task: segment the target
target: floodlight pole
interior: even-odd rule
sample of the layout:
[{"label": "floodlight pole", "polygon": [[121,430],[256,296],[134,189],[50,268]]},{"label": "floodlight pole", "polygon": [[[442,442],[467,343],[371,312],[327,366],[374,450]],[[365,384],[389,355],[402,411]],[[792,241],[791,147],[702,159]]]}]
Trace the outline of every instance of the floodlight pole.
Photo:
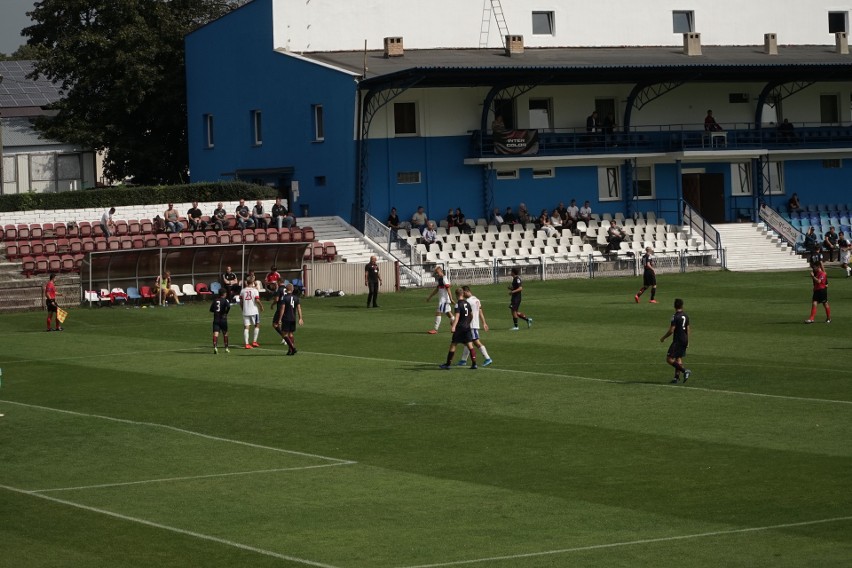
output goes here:
[{"label": "floodlight pole", "polygon": [[[0,115],[0,195],[4,194],[4,181],[3,146],[3,138],[2,115]],[[0,84],[2,84],[4,77],[0,74]]]}]

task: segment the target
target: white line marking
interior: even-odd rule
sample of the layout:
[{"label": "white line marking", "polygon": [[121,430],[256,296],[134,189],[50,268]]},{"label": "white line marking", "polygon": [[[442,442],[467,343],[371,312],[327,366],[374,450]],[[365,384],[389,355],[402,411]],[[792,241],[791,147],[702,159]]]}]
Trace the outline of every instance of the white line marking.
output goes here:
[{"label": "white line marking", "polygon": [[0,485],[0,488],[16,493],[30,496],[65,505],[90,512],[102,514],[110,517],[192,537],[197,539],[209,541],[266,556],[319,568],[338,568],[331,565],[278,553],[244,544],[200,533],[113,512],[107,510],[89,506],[46,495],[4,485]]},{"label": "white line marking", "polygon": [[665,542],[720,536],[753,532],[757,532],[837,522],[843,522],[852,520],[852,516],[849,516],[767,526],[715,531],[685,535],[635,540],[554,550],[520,554],[438,563],[407,566],[402,568],[435,568],[512,560],[527,558],[613,548]]},{"label": "white line marking", "polygon": [[352,461],[298,451],[284,449],[210,435],[159,423],[144,422],[86,413],[5,400],[0,400],[3,403],[83,417],[93,418],[127,424],[165,429],[206,439],[260,449],[319,459],[346,464],[357,463]]},{"label": "white line marking", "polygon": [[166,478],[161,478],[127,482],[121,482],[72,487],[52,488],[33,490],[29,491],[33,493],[40,493],[96,489],[168,482],[181,481],[249,475],[271,473],[296,471],[332,467],[336,467],[355,464],[358,462],[343,462],[341,463],[336,463],[307,466],[236,472],[190,476],[185,476]]}]

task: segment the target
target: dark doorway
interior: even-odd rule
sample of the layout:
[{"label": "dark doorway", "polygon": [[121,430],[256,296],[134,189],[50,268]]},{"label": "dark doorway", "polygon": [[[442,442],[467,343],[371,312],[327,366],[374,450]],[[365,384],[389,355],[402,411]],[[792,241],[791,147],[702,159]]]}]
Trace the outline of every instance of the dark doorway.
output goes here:
[{"label": "dark doorway", "polygon": [[502,116],[505,128],[511,130],[516,128],[516,123],[514,107],[514,99],[495,99],[493,103],[494,113],[495,117],[499,115]]},{"label": "dark doorway", "polygon": [[726,221],[725,212],[724,174],[683,174],[682,178],[683,192],[683,197],[686,202],[710,223],[722,223]]}]

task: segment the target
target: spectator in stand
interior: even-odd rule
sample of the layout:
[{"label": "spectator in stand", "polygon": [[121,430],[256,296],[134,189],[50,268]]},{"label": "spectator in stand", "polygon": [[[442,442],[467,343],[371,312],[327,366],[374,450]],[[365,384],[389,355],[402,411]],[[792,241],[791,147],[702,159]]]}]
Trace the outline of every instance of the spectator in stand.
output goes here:
[{"label": "spectator in stand", "polygon": [[236,221],[239,229],[244,230],[247,228],[254,228],[255,223],[251,216],[251,212],[244,199],[240,199],[239,204],[235,210]]},{"label": "spectator in stand", "polygon": [[220,231],[228,229],[227,214],[223,206],[223,203],[219,202],[217,208],[212,212],[210,224],[212,226],[213,230]]},{"label": "spectator in stand", "polygon": [[567,207],[565,207],[564,202],[560,201],[556,209],[556,211],[559,215],[562,220],[566,219],[567,215]]},{"label": "spectator in stand", "polygon": [[412,215],[411,222],[412,226],[416,228],[421,234],[427,227],[428,217],[424,210],[424,208],[422,205],[417,208],[416,212]]},{"label": "spectator in stand", "polygon": [[170,298],[172,299],[176,305],[181,305],[175,291],[171,287],[171,279],[170,272],[166,271],[163,276],[158,275],[155,281],[155,286],[154,284],[155,291],[160,297],[162,305],[167,306]]},{"label": "spectator in stand", "polygon": [[839,238],[834,226],[830,226],[829,230],[825,235],[823,243],[823,248],[826,252],[829,262],[832,262],[836,256],[838,261],[840,257],[838,246],[838,240]]},{"label": "spectator in stand", "polygon": [[438,243],[438,238],[436,229],[433,221],[428,221],[427,227],[423,230],[421,239],[422,243],[426,245],[427,251],[430,250],[432,245]]},{"label": "spectator in stand", "polygon": [[707,114],[704,120],[704,130],[710,132],[716,132],[723,131],[723,129],[716,121],[713,115],[713,111],[708,109]]},{"label": "spectator in stand", "polygon": [[552,224],[550,216],[547,209],[542,209],[539,217],[536,224],[538,229],[544,232],[548,238],[554,236],[558,235],[558,232]]},{"label": "spectator in stand", "polygon": [[590,203],[587,199],[579,210],[579,220],[584,222],[588,224],[591,220],[592,210],[590,206]]},{"label": "spectator in stand", "polygon": [[792,142],[796,140],[796,135],[795,131],[794,126],[787,118],[784,118],[783,122],[779,124],[777,128],[778,130],[779,136],[782,142]]},{"label": "spectator in stand", "polygon": [[559,208],[555,208],[552,212],[550,221],[553,228],[554,228],[560,235],[563,229],[563,218],[560,213]]},{"label": "spectator in stand", "polygon": [[526,203],[520,203],[517,215],[517,222],[524,225],[528,224],[533,222],[533,219],[529,213],[525,204]]},{"label": "spectator in stand", "polygon": [[448,229],[456,226],[456,218],[454,209],[450,208],[447,215],[445,219]]},{"label": "spectator in stand", "polygon": [[290,213],[287,208],[283,203],[280,197],[276,199],[271,211],[272,221],[278,229],[287,228],[291,228],[295,223],[295,218]]},{"label": "spectator in stand", "polygon": [[503,216],[504,223],[508,225],[512,225],[517,224],[518,220],[516,216],[513,212],[511,207],[507,206],[505,212]]},{"label": "spectator in stand", "polygon": [[471,227],[467,224],[466,218],[464,214],[460,208],[456,208],[454,216],[454,221],[455,225],[459,228],[460,232],[467,234],[471,233]]},{"label": "spectator in stand", "polygon": [[576,204],[576,200],[572,199],[569,206],[566,210],[567,210],[567,218],[564,219],[563,226],[564,226],[571,230],[572,234],[576,232],[576,224],[579,219],[579,209]]},{"label": "spectator in stand", "polygon": [[804,239],[803,246],[806,251],[810,253],[814,252],[817,248],[818,244],[817,238],[814,227],[811,225],[805,235]]},{"label": "spectator in stand", "polygon": [[499,208],[495,207],[492,212],[489,222],[491,225],[495,226],[499,229],[502,224],[504,223],[504,219],[500,213]]},{"label": "spectator in stand", "polygon": [[190,231],[205,230],[207,227],[207,222],[203,220],[201,211],[198,207],[198,202],[193,202],[191,208],[187,212],[187,219]]},{"label": "spectator in stand", "polygon": [[787,203],[787,208],[788,214],[792,215],[792,213],[799,212],[802,210],[798,197],[797,193],[793,193],[791,197]]},{"label": "spectator in stand", "polygon": [[110,209],[104,212],[101,219],[100,224],[103,231],[104,235],[107,239],[112,236],[112,235],[115,230],[115,224],[112,217],[116,210],[113,206]]},{"label": "spectator in stand", "polygon": [[173,204],[169,202],[168,208],[164,213],[164,219],[166,231],[168,233],[179,233],[186,227],[180,220],[179,212],[175,209]]},{"label": "spectator in stand", "polygon": [[255,205],[252,209],[251,215],[256,227],[266,229],[269,224],[266,217],[263,204],[261,200],[257,200]]},{"label": "spectator in stand", "polygon": [[621,242],[626,238],[626,233],[619,227],[617,225],[615,220],[611,220],[610,225],[607,231],[606,240],[608,244],[607,248],[607,252],[617,251],[620,247]]},{"label": "spectator in stand", "polygon": [[398,232],[400,228],[401,222],[398,215],[396,208],[392,207],[389,215],[386,221],[386,223],[390,230],[390,234],[391,240],[396,240],[398,236]]},{"label": "spectator in stand", "polygon": [[228,290],[230,301],[235,301],[239,297],[239,293],[241,289],[237,275],[232,270],[232,266],[226,266],[226,270],[222,275],[222,284],[225,289]]},{"label": "spectator in stand", "polygon": [[492,133],[496,134],[499,133],[506,132],[506,127],[502,115],[496,114],[494,119],[492,122]]}]

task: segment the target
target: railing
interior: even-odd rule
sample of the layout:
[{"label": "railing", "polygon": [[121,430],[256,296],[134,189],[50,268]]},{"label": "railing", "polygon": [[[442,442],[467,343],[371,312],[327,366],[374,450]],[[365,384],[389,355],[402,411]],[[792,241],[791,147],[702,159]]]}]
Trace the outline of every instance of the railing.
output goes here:
[{"label": "railing", "polygon": [[364,213],[364,235],[374,242],[400,263],[401,276],[415,283],[418,287],[422,285],[424,274],[418,269],[419,259],[415,258],[416,253],[407,241],[399,237],[396,231],[391,229],[369,213]]},{"label": "railing", "polygon": [[684,201],[683,206],[683,224],[688,226],[698,234],[704,242],[719,254],[722,259],[724,265],[724,257],[721,245],[721,238],[719,232],[694,209],[689,204]]},{"label": "railing", "polygon": [[764,223],[778,234],[786,242],[794,249],[798,243],[803,240],[804,236],[799,230],[795,228],[773,209],[765,204],[761,204],[759,211],[759,217]]}]

